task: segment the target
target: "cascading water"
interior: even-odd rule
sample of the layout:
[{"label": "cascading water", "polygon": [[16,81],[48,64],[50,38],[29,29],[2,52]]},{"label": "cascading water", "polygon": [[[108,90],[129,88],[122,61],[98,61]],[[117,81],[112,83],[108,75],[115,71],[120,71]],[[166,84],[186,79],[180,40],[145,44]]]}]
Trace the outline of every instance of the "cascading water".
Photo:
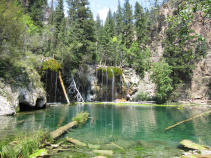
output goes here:
[{"label": "cascading water", "polygon": [[106,67],[106,101],[108,101],[108,72]]},{"label": "cascading water", "polygon": [[51,98],[52,94],[51,96],[53,84],[52,79],[53,81],[53,75],[52,74],[53,72],[51,70],[50,76],[51,74],[50,85],[50,91],[49,100],[51,100]]},{"label": "cascading water", "polygon": [[48,71],[46,71],[46,75],[45,78],[46,76],[45,88],[46,90],[47,88],[47,83]]},{"label": "cascading water", "polygon": [[55,91],[54,102],[56,102],[56,97],[57,85],[57,74],[56,72],[55,85]]},{"label": "cascading water", "polygon": [[115,99],[114,93],[116,92],[114,92],[115,80],[114,72],[111,67],[112,77],[112,101],[116,100]]}]

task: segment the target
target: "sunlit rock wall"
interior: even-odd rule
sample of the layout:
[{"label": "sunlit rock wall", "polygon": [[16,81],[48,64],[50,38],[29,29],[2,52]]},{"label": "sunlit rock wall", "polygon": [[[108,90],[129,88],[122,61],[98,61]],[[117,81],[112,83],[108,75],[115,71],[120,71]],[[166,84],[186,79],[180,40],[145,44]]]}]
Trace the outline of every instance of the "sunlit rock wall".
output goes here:
[{"label": "sunlit rock wall", "polygon": [[[136,73],[134,69],[130,68],[123,68],[107,66],[89,66],[89,67],[84,75],[90,83],[89,87],[87,91],[86,101],[124,101],[133,101],[137,94],[138,94],[143,91],[144,92],[150,97],[153,97],[155,94],[155,84],[152,83],[149,78],[149,73],[145,72],[145,76],[146,77],[142,78]],[[85,95],[83,95],[84,99]]]},{"label": "sunlit rock wall", "polygon": [[18,78],[19,80],[12,84],[13,83],[7,83],[2,79],[0,79],[0,115],[10,115],[15,114],[17,110],[26,110],[32,108],[40,108],[46,105],[46,94],[44,89],[40,80],[40,76],[37,71],[29,69],[26,69],[27,74],[28,75],[24,77],[22,76]]}]

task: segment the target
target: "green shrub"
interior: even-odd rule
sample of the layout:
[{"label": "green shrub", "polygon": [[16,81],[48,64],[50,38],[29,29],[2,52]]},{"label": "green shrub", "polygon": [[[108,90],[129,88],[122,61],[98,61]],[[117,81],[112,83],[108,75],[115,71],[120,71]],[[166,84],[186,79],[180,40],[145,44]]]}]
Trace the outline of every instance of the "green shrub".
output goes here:
[{"label": "green shrub", "polygon": [[143,91],[140,91],[139,94],[138,93],[135,97],[135,101],[147,101],[152,100],[148,97],[148,93]]}]

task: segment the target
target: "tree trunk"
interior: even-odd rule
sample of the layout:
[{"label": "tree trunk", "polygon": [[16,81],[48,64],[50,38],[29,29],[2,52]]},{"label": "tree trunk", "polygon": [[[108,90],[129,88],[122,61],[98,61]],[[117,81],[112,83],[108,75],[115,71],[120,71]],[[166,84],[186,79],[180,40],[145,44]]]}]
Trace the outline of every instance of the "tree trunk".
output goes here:
[{"label": "tree trunk", "polygon": [[64,84],[61,76],[61,72],[59,70],[59,77],[62,88],[66,99],[68,104],[70,104],[69,98],[68,98]]}]

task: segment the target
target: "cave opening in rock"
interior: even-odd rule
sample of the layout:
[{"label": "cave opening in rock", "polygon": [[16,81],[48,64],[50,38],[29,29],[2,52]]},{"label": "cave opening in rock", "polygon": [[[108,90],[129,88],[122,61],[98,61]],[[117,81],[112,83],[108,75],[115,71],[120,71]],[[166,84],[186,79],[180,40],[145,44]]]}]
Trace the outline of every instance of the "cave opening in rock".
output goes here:
[{"label": "cave opening in rock", "polygon": [[35,107],[29,105],[25,103],[19,103],[19,107],[20,111],[30,111],[35,110]]}]

